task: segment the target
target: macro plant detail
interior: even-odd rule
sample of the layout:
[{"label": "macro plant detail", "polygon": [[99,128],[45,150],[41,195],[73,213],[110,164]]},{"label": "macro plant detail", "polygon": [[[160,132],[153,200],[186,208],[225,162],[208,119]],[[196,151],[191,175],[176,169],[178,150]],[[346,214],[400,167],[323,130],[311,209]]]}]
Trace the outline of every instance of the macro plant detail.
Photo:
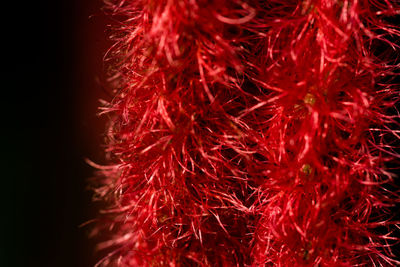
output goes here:
[{"label": "macro plant detail", "polygon": [[95,185],[96,198],[106,203],[94,233],[104,239],[97,247],[110,253],[99,262],[98,266],[395,266],[400,264],[392,248],[398,241],[399,222],[394,213],[400,199],[396,185],[395,165],[399,157],[399,114],[397,110],[399,95],[399,27],[393,22],[400,15],[400,6],[396,1],[354,0],[248,0],[107,0],[105,9],[114,20],[111,37],[114,43],[105,57],[113,99],[101,106],[101,114],[109,116],[106,150],[108,165],[102,167]]}]

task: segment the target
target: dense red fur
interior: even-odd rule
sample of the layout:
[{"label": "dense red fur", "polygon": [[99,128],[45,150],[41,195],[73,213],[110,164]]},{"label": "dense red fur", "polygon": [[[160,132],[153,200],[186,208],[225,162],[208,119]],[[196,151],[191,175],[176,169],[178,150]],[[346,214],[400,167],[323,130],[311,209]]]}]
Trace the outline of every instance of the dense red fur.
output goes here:
[{"label": "dense red fur", "polygon": [[399,88],[393,79],[397,74],[398,28],[385,22],[385,18],[393,18],[400,10],[394,1],[354,0],[307,0],[303,1],[265,0],[113,0],[107,2],[107,9],[116,21],[112,37],[115,43],[106,56],[114,99],[102,109],[110,116],[107,151],[111,166],[104,167],[97,195],[108,203],[97,230],[110,235],[98,248],[112,251],[98,265],[107,266],[387,266],[400,264],[389,247],[398,241],[392,234],[398,222],[392,218],[392,209],[399,200],[399,195],[391,190],[395,177],[385,165],[399,157],[397,153],[399,116],[396,110]]}]

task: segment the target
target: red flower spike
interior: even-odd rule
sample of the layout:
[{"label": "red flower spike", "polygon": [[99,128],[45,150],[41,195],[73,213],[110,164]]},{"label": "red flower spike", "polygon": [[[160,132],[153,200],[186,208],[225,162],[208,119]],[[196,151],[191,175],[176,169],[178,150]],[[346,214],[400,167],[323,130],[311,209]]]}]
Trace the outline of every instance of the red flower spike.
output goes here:
[{"label": "red flower spike", "polygon": [[399,116],[395,111],[400,87],[393,82],[398,71],[396,54],[400,29],[384,21],[400,13],[400,8],[395,1],[351,0],[262,1],[220,0],[111,0],[106,2],[111,15],[118,21],[112,37],[115,43],[106,56],[114,99],[102,109],[110,115],[107,149],[110,166],[102,168],[101,183],[96,190],[97,196],[108,203],[96,232],[108,233],[107,241],[99,244],[98,248],[112,251],[97,265],[102,266],[394,266],[400,264],[391,248],[398,240],[393,233],[399,225],[390,212],[400,199],[398,194],[392,190],[395,176],[386,166],[400,156],[397,152]]}]

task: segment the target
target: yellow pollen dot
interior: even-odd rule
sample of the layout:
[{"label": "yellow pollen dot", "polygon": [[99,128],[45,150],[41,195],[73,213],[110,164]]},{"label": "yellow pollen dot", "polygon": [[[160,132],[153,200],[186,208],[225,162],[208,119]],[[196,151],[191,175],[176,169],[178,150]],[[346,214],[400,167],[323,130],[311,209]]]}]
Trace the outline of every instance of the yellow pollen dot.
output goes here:
[{"label": "yellow pollen dot", "polygon": [[304,164],[302,167],[301,171],[308,176],[311,175],[312,171],[312,167],[308,164]]},{"label": "yellow pollen dot", "polygon": [[315,96],[313,94],[309,93],[307,93],[303,100],[305,104],[308,104],[312,106],[315,104],[316,100]]}]

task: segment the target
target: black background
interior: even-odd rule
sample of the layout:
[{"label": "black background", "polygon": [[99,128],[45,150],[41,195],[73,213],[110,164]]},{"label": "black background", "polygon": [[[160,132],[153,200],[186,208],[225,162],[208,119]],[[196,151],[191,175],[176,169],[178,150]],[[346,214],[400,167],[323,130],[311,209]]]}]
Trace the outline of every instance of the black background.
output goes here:
[{"label": "black background", "polygon": [[1,74],[1,155],[0,250],[0,266],[93,266],[97,259],[93,255],[93,242],[87,238],[88,229],[79,225],[95,217],[95,209],[91,201],[91,194],[87,187],[87,180],[93,173],[93,169],[85,163],[85,157],[101,163],[101,148],[104,123],[96,116],[99,97],[106,97],[97,81],[102,70],[102,56],[109,45],[106,40],[104,17],[101,12],[102,0],[53,0],[51,1],[6,1],[1,3],[1,63],[2,67]]}]

